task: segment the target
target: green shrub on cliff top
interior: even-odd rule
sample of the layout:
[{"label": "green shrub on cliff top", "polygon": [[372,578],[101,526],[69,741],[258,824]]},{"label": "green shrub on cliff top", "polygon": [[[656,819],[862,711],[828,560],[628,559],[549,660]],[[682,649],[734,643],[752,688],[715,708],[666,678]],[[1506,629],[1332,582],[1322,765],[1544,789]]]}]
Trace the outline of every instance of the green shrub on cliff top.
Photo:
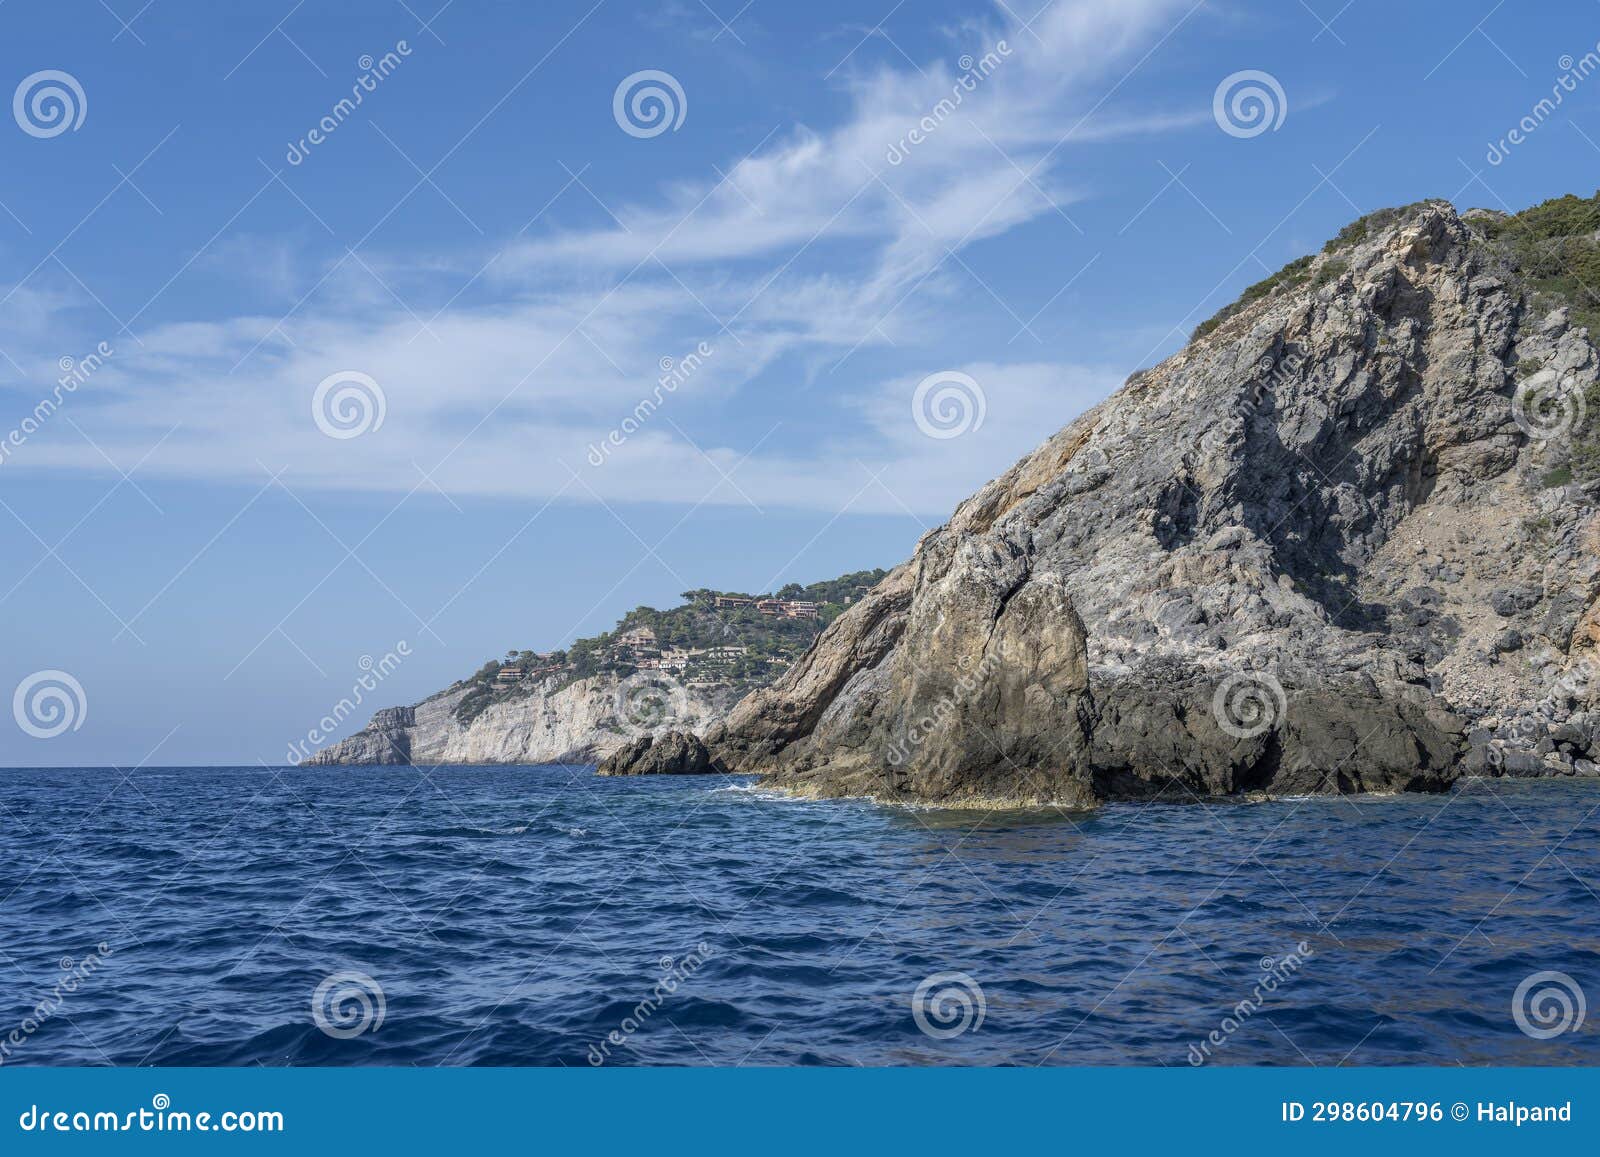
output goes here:
[{"label": "green shrub on cliff top", "polygon": [[1226,306],[1196,328],[1191,335],[1191,340],[1196,340],[1209,334],[1223,322],[1256,301],[1281,288],[1295,288],[1306,281],[1313,259],[1313,255],[1305,255],[1290,262],[1273,274],[1247,287],[1236,301]]},{"label": "green shrub on cliff top", "polygon": [[[1529,290],[1529,308],[1536,313],[1558,306],[1565,306],[1573,323],[1587,328],[1591,344],[1600,338],[1600,191],[1588,199],[1570,195],[1551,199],[1510,216],[1482,221],[1479,226],[1484,236],[1501,250],[1518,272]],[[1564,477],[1585,483],[1600,478],[1600,389],[1592,385],[1585,394],[1586,414],[1584,424],[1573,432],[1570,464],[1560,465],[1546,476],[1546,485]],[[1518,365],[1518,379],[1528,376],[1525,366]]]},{"label": "green shrub on cliff top", "polygon": [[[1305,283],[1309,277],[1314,260],[1313,255],[1306,255],[1290,262],[1274,274],[1247,287],[1236,301],[1226,306],[1193,330],[1190,340],[1197,340],[1208,335],[1225,321],[1256,301],[1281,288],[1293,289]],[[1361,217],[1345,226],[1321,248],[1326,256],[1350,248],[1366,240],[1369,236],[1414,213],[1429,202],[1421,201],[1404,206],[1380,209]],[[1313,283],[1315,288],[1336,280],[1348,270],[1348,262],[1342,259],[1324,260]]]},{"label": "green shrub on cliff top", "polygon": [[1600,193],[1587,199],[1569,195],[1547,201],[1505,218],[1486,220],[1480,226],[1485,237],[1498,244],[1513,262],[1533,292],[1535,306],[1567,305],[1574,323],[1588,327],[1592,340],[1600,335],[1600,239]]}]

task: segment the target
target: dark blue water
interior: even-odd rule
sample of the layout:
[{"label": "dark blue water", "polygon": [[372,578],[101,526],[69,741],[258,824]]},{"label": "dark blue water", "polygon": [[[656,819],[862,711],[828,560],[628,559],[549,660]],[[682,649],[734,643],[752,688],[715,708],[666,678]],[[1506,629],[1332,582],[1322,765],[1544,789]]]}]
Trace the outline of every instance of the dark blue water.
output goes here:
[{"label": "dark blue water", "polygon": [[[282,1065],[287,1064],[1191,1064],[1191,1047],[1217,1031],[1207,1064],[1600,1064],[1599,1010],[1570,1032],[1535,1040],[1511,1013],[1518,982],[1554,970],[1600,1000],[1600,782],[1476,782],[1450,796],[1208,805],[1115,805],[1089,816],[947,813],[770,799],[734,779],[600,780],[588,768],[532,768],[60,770],[0,770],[0,1060],[10,1064]],[[328,1000],[318,1028],[312,994],[341,973],[366,999]],[[951,972],[933,987],[953,997],[913,1016],[918,983]],[[1264,957],[1281,977],[1262,991]]]}]

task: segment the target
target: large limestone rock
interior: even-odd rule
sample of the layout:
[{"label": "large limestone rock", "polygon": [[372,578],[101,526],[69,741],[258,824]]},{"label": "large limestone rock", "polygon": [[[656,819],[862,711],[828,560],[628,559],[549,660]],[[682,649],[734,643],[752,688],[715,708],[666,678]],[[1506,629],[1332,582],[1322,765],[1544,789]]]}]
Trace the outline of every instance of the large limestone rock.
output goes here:
[{"label": "large limestone rock", "polygon": [[1563,311],[1535,312],[1504,260],[1443,202],[1417,206],[1246,307],[1067,427],[967,501],[871,593],[835,622],[777,685],[749,695],[706,737],[728,766],[800,792],[951,804],[1086,803],[1108,798],[1184,799],[1235,793],[1442,790],[1466,767],[1534,766],[1549,773],[1581,772],[1599,756],[1591,664],[1599,632],[1596,495],[1550,471],[1567,459],[1569,432],[1526,431],[1512,415],[1519,379],[1582,392],[1597,380],[1596,350]]}]

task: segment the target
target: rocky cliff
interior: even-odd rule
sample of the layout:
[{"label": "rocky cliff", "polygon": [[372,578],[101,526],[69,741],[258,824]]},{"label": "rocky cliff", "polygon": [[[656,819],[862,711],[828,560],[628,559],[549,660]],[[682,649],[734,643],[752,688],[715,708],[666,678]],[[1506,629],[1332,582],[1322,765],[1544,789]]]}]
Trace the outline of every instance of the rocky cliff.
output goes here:
[{"label": "rocky cliff", "polygon": [[505,660],[491,659],[471,676],[413,706],[380,709],[362,731],[305,759],[312,764],[595,763],[632,741],[674,731],[704,731],[750,689],[768,684],[809,646],[819,632],[882,577],[882,570],[864,570],[805,585],[792,583],[769,595],[702,589],[683,592],[684,603],[662,610],[642,605],[627,613],[611,630],[552,652],[508,651]]},{"label": "rocky cliff", "polygon": [[472,687],[465,683],[411,706],[377,711],[365,729],[311,756],[309,764],[595,763],[629,741],[678,729],[704,730],[724,715],[739,695],[732,685],[692,686],[672,676],[654,672],[641,672],[626,676],[597,675],[564,684],[560,675],[541,680],[523,694],[494,702],[464,722],[456,708]]},{"label": "rocky cliff", "polygon": [[1298,793],[1444,789],[1460,773],[1594,774],[1600,728],[1588,674],[1599,635],[1596,486],[1584,473],[1598,365],[1588,334],[1549,292],[1561,273],[1537,264],[1595,257],[1596,203],[1574,200],[1585,232],[1552,256],[1532,225],[1432,202],[1374,215],[1350,226],[1323,253],[1295,262],[1198,330],[1188,347],[1081,417],[965,502],[867,596],[856,602],[774,686],[750,694],[706,739],[725,764],[802,793],[958,804],[1089,804],[1108,798],[1186,799],[1238,792]]}]

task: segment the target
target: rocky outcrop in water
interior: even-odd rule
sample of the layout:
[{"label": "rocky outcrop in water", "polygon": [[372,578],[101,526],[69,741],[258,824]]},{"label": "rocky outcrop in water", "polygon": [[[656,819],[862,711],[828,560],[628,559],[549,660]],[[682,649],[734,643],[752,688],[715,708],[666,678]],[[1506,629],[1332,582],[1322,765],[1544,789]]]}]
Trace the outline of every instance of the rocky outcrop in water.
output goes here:
[{"label": "rocky outcrop in water", "polygon": [[1110,798],[1188,799],[1222,794],[1442,790],[1464,771],[1594,775],[1600,725],[1588,672],[1600,634],[1597,486],[1571,473],[1583,402],[1596,389],[1596,349],[1566,311],[1534,296],[1504,249],[1440,201],[1360,221],[1322,254],[1296,262],[1204,328],[1184,351],[1129,382],[960,506],[947,524],[924,536],[912,557],[837,620],[776,686],[754,692],[706,737],[725,764],[801,793],[987,806],[1050,803],[1077,807]]},{"label": "rocky outcrop in water", "polygon": [[725,770],[701,740],[692,733],[674,730],[658,736],[644,736],[624,745],[600,762],[596,773],[602,776],[654,775],[695,775],[720,773]]}]

